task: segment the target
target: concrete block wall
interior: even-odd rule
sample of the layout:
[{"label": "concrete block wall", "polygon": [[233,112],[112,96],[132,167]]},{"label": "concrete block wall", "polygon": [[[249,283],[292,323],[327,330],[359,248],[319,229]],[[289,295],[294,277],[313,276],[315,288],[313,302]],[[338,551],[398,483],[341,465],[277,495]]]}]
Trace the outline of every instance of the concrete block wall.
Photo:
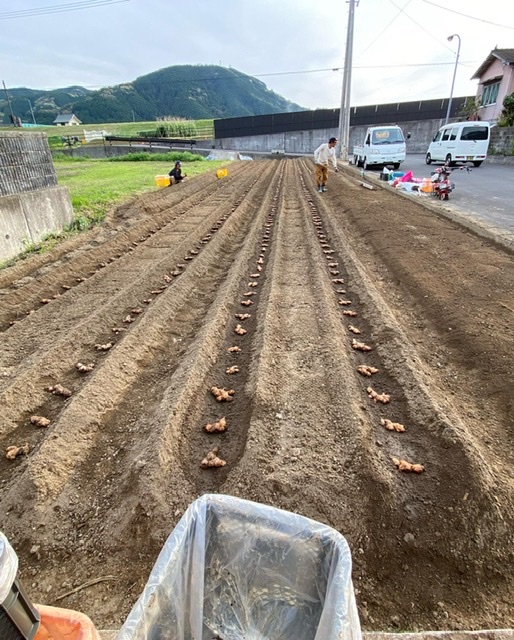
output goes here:
[{"label": "concrete block wall", "polygon": [[489,150],[489,155],[510,156],[514,155],[514,127],[493,127],[491,134],[491,138]]},{"label": "concrete block wall", "polygon": [[40,133],[0,132],[0,262],[14,257],[23,251],[27,244],[37,244],[47,235],[53,232],[58,232],[73,221],[73,209],[67,188],[57,186],[57,179],[46,135]]},{"label": "concrete block wall", "polygon": [[46,133],[0,132],[0,197],[45,188],[57,186],[57,180],[50,150],[48,145]]}]

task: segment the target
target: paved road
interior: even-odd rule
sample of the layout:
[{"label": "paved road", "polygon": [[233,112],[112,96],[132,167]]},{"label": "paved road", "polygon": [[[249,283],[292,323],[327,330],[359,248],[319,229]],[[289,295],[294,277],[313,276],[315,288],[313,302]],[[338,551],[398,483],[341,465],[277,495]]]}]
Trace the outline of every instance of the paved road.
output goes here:
[{"label": "paved road", "polygon": [[[514,238],[514,166],[484,163],[480,168],[471,167],[471,173],[464,170],[455,170],[452,174],[452,179],[456,187],[450,196],[450,201],[444,204],[452,208],[465,212],[490,226],[505,231]],[[442,163],[426,166],[424,154],[410,154],[402,165],[401,170],[405,171],[412,170],[415,178],[429,177],[432,169]]]}]

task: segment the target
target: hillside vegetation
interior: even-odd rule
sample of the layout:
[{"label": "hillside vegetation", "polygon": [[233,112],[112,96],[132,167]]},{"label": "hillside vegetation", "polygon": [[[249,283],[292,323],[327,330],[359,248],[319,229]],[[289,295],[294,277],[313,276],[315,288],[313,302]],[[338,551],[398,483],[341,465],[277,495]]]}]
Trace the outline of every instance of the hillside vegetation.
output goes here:
[{"label": "hillside vegetation", "polygon": [[[218,118],[266,114],[303,110],[300,106],[291,102],[270,90],[259,80],[235,70],[213,65],[183,65],[164,68],[138,78],[132,82],[103,88],[93,92],[78,86],[50,91],[41,91],[25,88],[9,89],[12,111],[24,122],[50,125],[59,113],[73,113],[85,124],[143,121],[153,121],[170,117],[181,117],[191,119]],[[6,97],[2,95],[0,99],[0,117],[4,123],[10,123],[10,112]]]}]

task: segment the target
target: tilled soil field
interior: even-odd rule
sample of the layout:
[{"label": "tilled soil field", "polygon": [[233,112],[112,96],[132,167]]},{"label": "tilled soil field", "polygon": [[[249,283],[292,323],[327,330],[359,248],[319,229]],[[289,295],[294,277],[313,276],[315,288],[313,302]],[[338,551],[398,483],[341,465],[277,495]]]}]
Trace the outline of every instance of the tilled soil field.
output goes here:
[{"label": "tilled soil field", "polygon": [[[114,211],[104,225],[0,273],[0,447],[29,445],[13,459],[0,457],[0,525],[21,557],[19,575],[33,601],[84,611],[99,628],[119,628],[141,591],[163,543],[189,504],[201,493],[221,492],[284,508],[333,526],[345,536],[352,550],[354,586],[364,630],[468,629],[514,627],[514,258],[506,250],[412,201],[384,189],[364,190],[352,168],[331,175],[328,194],[316,193],[309,159],[233,163],[225,180],[208,173],[187,183],[147,195]],[[216,447],[225,467],[203,469],[200,462]],[[232,401],[216,401],[211,388],[233,390]],[[226,431],[207,433],[204,428],[225,418]],[[409,472],[402,461],[422,465]]]}]

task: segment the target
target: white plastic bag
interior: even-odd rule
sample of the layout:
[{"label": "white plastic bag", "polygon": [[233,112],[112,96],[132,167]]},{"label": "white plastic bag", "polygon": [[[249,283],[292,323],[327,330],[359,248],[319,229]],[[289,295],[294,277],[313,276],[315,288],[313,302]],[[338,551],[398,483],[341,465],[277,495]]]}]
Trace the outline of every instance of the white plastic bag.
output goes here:
[{"label": "white plastic bag", "polygon": [[337,531],[307,518],[271,507],[223,495],[204,495],[190,506],[167,540],[153,568],[146,586],[120,631],[117,640],[275,640],[360,640],[361,633],[351,579],[351,555],[346,541]]},{"label": "white plastic bag", "polygon": [[10,593],[12,585],[16,577],[18,568],[18,557],[8,541],[7,537],[0,531],[0,604],[2,604]]}]

